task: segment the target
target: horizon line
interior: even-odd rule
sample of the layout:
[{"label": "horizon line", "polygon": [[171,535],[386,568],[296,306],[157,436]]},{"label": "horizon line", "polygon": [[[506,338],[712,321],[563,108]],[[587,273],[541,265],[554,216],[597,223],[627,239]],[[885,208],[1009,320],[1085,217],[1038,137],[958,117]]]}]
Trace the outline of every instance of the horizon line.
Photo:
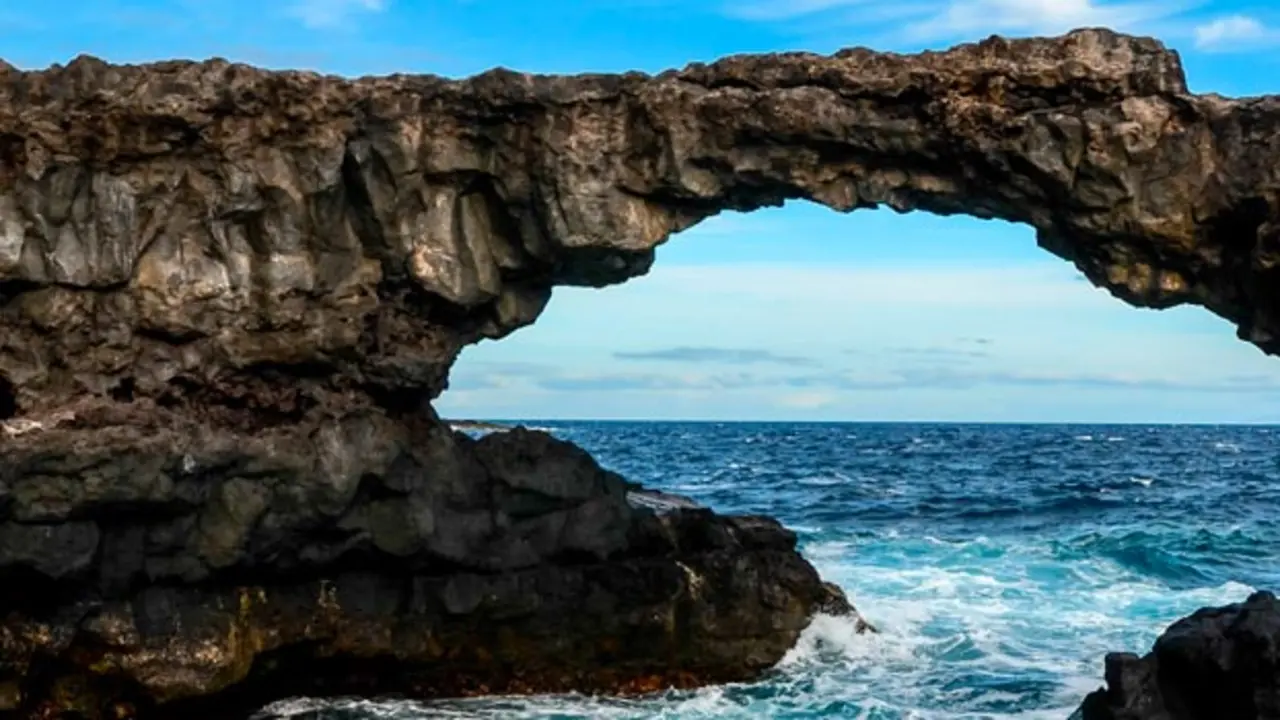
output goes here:
[{"label": "horizon line", "polygon": [[638,418],[536,417],[515,418],[441,417],[443,423],[481,423],[504,424],[545,423],[638,423],[737,424],[817,424],[866,425],[995,425],[1018,426],[1119,426],[1142,427],[1213,427],[1222,426],[1245,427],[1280,427],[1280,420],[1266,421],[1125,421],[1121,420],[1105,421],[1029,421],[1007,420],[883,420],[849,419],[843,420],[793,419]]}]

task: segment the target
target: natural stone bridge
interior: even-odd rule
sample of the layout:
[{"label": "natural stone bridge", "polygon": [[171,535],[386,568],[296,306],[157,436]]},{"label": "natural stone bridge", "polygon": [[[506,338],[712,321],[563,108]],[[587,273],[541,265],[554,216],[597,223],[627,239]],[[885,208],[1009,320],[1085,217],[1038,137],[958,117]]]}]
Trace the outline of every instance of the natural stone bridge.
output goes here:
[{"label": "natural stone bridge", "polygon": [[[537,77],[499,70],[459,82],[419,75],[350,80],[307,73],[274,73],[220,61],[114,66],[89,58],[35,73],[0,65],[0,420],[0,706],[0,712],[76,711],[83,717],[189,712],[210,695],[239,708],[323,678],[334,689],[430,694],[579,687],[622,689],[747,677],[775,661],[814,611],[844,604],[793,551],[794,538],[765,521],[642,512],[626,502],[626,485],[569,446],[529,433],[475,443],[442,429],[429,409],[461,347],[533,323],[556,285],[609,285],[648,271],[656,245],[709,215],[807,198],[841,211],[879,205],[1030,223],[1040,244],[1128,303],[1156,308],[1195,302],[1239,326],[1240,336],[1270,353],[1280,352],[1280,100],[1189,95],[1177,56],[1154,41],[1090,29],[1054,39],[987,41],[938,53],[741,56],[661,74]],[[597,618],[598,627],[565,626],[573,616]]]}]

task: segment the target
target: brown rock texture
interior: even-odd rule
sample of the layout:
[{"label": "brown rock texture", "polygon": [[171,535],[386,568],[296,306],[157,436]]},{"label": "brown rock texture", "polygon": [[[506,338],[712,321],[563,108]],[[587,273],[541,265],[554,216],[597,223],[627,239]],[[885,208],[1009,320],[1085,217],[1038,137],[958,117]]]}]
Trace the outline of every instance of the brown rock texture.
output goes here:
[{"label": "brown rock texture", "polygon": [[1160,307],[1195,301],[1239,325],[1241,335],[1270,352],[1280,348],[1275,279],[1280,100],[1188,95],[1178,57],[1155,41],[1087,29],[1057,39],[993,40],[944,52],[906,56],[851,49],[831,57],[803,54],[734,57],[659,75],[540,77],[498,70],[463,81],[404,75],[350,80],[307,73],[275,73],[219,61],[113,66],[87,57],[41,72],[0,69],[0,373],[12,387],[17,414],[41,413],[78,398],[129,394],[253,424],[294,418],[337,394],[378,404],[440,393],[458,348],[484,337],[498,337],[534,320],[556,284],[605,285],[647,272],[657,244],[709,215],[808,198],[842,211],[877,205],[1007,219],[1035,226],[1041,245],[1073,261],[1093,281],[1135,304]]},{"label": "brown rock texture", "polygon": [[0,704],[0,712],[74,712],[85,718],[179,712],[308,690],[307,677],[354,691],[436,694],[486,689],[628,688],[750,677],[779,657],[812,613],[844,603],[793,550],[794,539],[774,524],[683,510],[664,514],[627,503],[622,483],[573,447],[527,432],[476,442],[446,430],[430,410],[461,347],[533,323],[556,285],[609,285],[648,271],[656,245],[709,215],[807,198],[841,211],[879,205],[1011,220],[1035,226],[1041,244],[1129,303],[1154,307],[1196,302],[1229,320],[1265,352],[1279,351],[1280,100],[1189,95],[1177,56],[1155,41],[1087,29],[1054,39],[999,40],[909,56],[854,49],[828,57],[800,53],[735,57],[656,75],[540,77],[499,70],[461,81],[402,75],[354,80],[207,61],[115,66],[90,58],[31,73],[0,64]]}]

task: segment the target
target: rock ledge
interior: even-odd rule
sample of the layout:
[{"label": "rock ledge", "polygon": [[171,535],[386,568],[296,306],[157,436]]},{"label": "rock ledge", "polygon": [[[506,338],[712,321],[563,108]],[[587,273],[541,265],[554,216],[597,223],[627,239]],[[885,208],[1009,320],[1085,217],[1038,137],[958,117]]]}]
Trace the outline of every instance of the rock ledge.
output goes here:
[{"label": "rock ledge", "polygon": [[229,433],[191,434],[190,427],[156,409],[161,426],[55,427],[23,433],[6,444],[0,486],[0,714],[104,720],[127,717],[227,719],[292,695],[406,695],[425,698],[476,694],[568,691],[637,692],[750,679],[780,660],[816,612],[852,613],[841,591],[825,584],[795,550],[795,536],[768,518],[722,517],[696,507],[656,511],[627,502],[628,485],[570,443],[520,428],[474,440],[435,421],[419,420],[413,430],[377,414],[353,414],[300,435],[293,428],[248,439]]}]

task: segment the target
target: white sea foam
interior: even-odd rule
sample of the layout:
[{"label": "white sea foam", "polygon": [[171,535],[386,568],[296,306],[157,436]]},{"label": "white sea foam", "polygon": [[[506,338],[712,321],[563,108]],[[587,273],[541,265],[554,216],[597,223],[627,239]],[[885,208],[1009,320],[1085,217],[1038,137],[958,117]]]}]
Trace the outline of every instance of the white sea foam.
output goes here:
[{"label": "white sea foam", "polygon": [[798,481],[802,484],[811,486],[826,487],[845,485],[854,482],[852,478],[838,472],[832,472],[824,475],[816,475],[803,477]]},{"label": "white sea foam", "polygon": [[[1175,592],[1133,576],[1117,578],[1117,568],[1096,567],[1082,586],[1052,587],[1030,581],[1016,562],[1001,564],[999,576],[978,571],[977,567],[939,568],[922,564],[954,561],[950,555],[924,558],[918,567],[881,567],[854,553],[854,543],[834,542],[811,545],[805,554],[833,562],[843,554],[842,576],[858,580],[845,586],[880,632],[859,634],[850,617],[817,615],[765,684],[737,684],[637,698],[601,698],[576,695],[478,699],[424,704],[396,702],[343,701],[340,706],[372,720],[560,720],[598,718],[603,720],[838,717],[904,720],[1061,720],[1071,715],[1083,696],[1100,685],[1102,655],[1115,648],[1142,651],[1169,620],[1197,606],[1240,600],[1253,589],[1239,584]],[[993,712],[989,708],[1016,705],[1021,696],[1004,685],[1018,677],[1043,678],[1044,705],[1036,710]],[[999,684],[985,689],[965,690],[948,683],[958,673],[975,673]],[[313,701],[292,701],[271,707],[273,715],[298,716],[325,706]],[[929,546],[950,554],[950,542]],[[1011,599],[999,597],[1011,589],[1024,594]]]},{"label": "white sea foam", "polygon": [[797,524],[792,524],[787,527],[798,534],[816,534],[822,532],[823,528],[820,526]]},{"label": "white sea foam", "polygon": [[897,638],[887,637],[883,633],[858,633],[856,621],[849,617],[829,615],[817,615],[801,635],[796,645],[779,663],[779,668],[785,669],[829,661],[833,658],[844,660],[865,660],[876,657],[885,658],[890,649],[900,654],[903,648],[901,643],[895,642]]},{"label": "white sea foam", "polygon": [[[850,633],[848,626],[827,618],[815,621],[787,660],[793,668],[820,661],[832,662],[833,648],[846,664],[857,664],[858,673],[837,672],[831,682],[844,687],[835,697],[853,698],[864,711],[872,699],[885,703],[881,717],[976,718],[1066,718],[1086,693],[1099,685],[1101,657],[1113,650],[1144,652],[1169,622],[1199,607],[1240,601],[1253,589],[1233,582],[1216,587],[1173,591],[1161,581],[1134,573],[1115,561],[1094,557],[1067,560],[1054,556],[1050,547],[1033,545],[1002,548],[982,537],[960,542],[924,536],[917,545],[905,540],[858,545],[841,541],[810,544],[804,552],[824,574],[840,582],[881,633],[863,638]],[[1040,712],[1002,714],[957,708],[954,714],[925,709],[944,706],[937,685],[968,666],[974,671],[1053,678],[1051,707]],[[970,708],[998,705],[991,696],[970,696],[961,704]],[[855,662],[861,658],[875,658],[865,667]],[[1053,568],[1048,575],[1036,568]]]},{"label": "white sea foam", "polygon": [[[803,552],[825,578],[839,584],[879,632],[859,635],[849,618],[817,616],[770,677],[756,685],[732,685],[629,699],[592,698],[580,695],[484,699],[425,704],[361,702],[354,706],[364,718],[510,720],[601,718],[605,720],[746,718],[863,718],[867,720],[1064,720],[1086,694],[1100,686],[1104,654],[1118,649],[1144,653],[1168,623],[1200,607],[1241,601],[1253,588],[1237,583],[1184,590],[1126,560],[1105,528],[1089,534],[1008,535],[987,525],[965,526],[904,524],[873,527],[792,513],[810,523],[794,528],[818,541],[803,542]],[[692,472],[664,488],[701,497],[740,490],[778,467],[773,461],[744,459],[768,454],[779,437],[754,435],[744,441],[763,445],[751,449],[735,445],[739,460],[705,473]],[[869,483],[882,459],[864,456],[889,452],[883,448],[861,448],[848,454],[864,467],[839,466],[848,476],[839,475],[834,468],[796,467],[801,484],[859,483],[858,497],[910,490],[910,483],[930,482],[918,476]],[[1150,491],[1116,489],[1110,497],[1156,497],[1169,490],[1176,471],[1154,462],[1120,478]],[[300,716],[321,706],[298,701],[273,708]],[[1101,446],[1075,446],[1073,453],[1097,453]],[[899,438],[886,446],[922,446]],[[1097,439],[1118,442],[1124,439],[1096,432]],[[1077,435],[1079,442],[1095,442],[1095,435]],[[1244,460],[1219,456],[1215,463]],[[1232,453],[1224,441],[1213,448]]]}]

